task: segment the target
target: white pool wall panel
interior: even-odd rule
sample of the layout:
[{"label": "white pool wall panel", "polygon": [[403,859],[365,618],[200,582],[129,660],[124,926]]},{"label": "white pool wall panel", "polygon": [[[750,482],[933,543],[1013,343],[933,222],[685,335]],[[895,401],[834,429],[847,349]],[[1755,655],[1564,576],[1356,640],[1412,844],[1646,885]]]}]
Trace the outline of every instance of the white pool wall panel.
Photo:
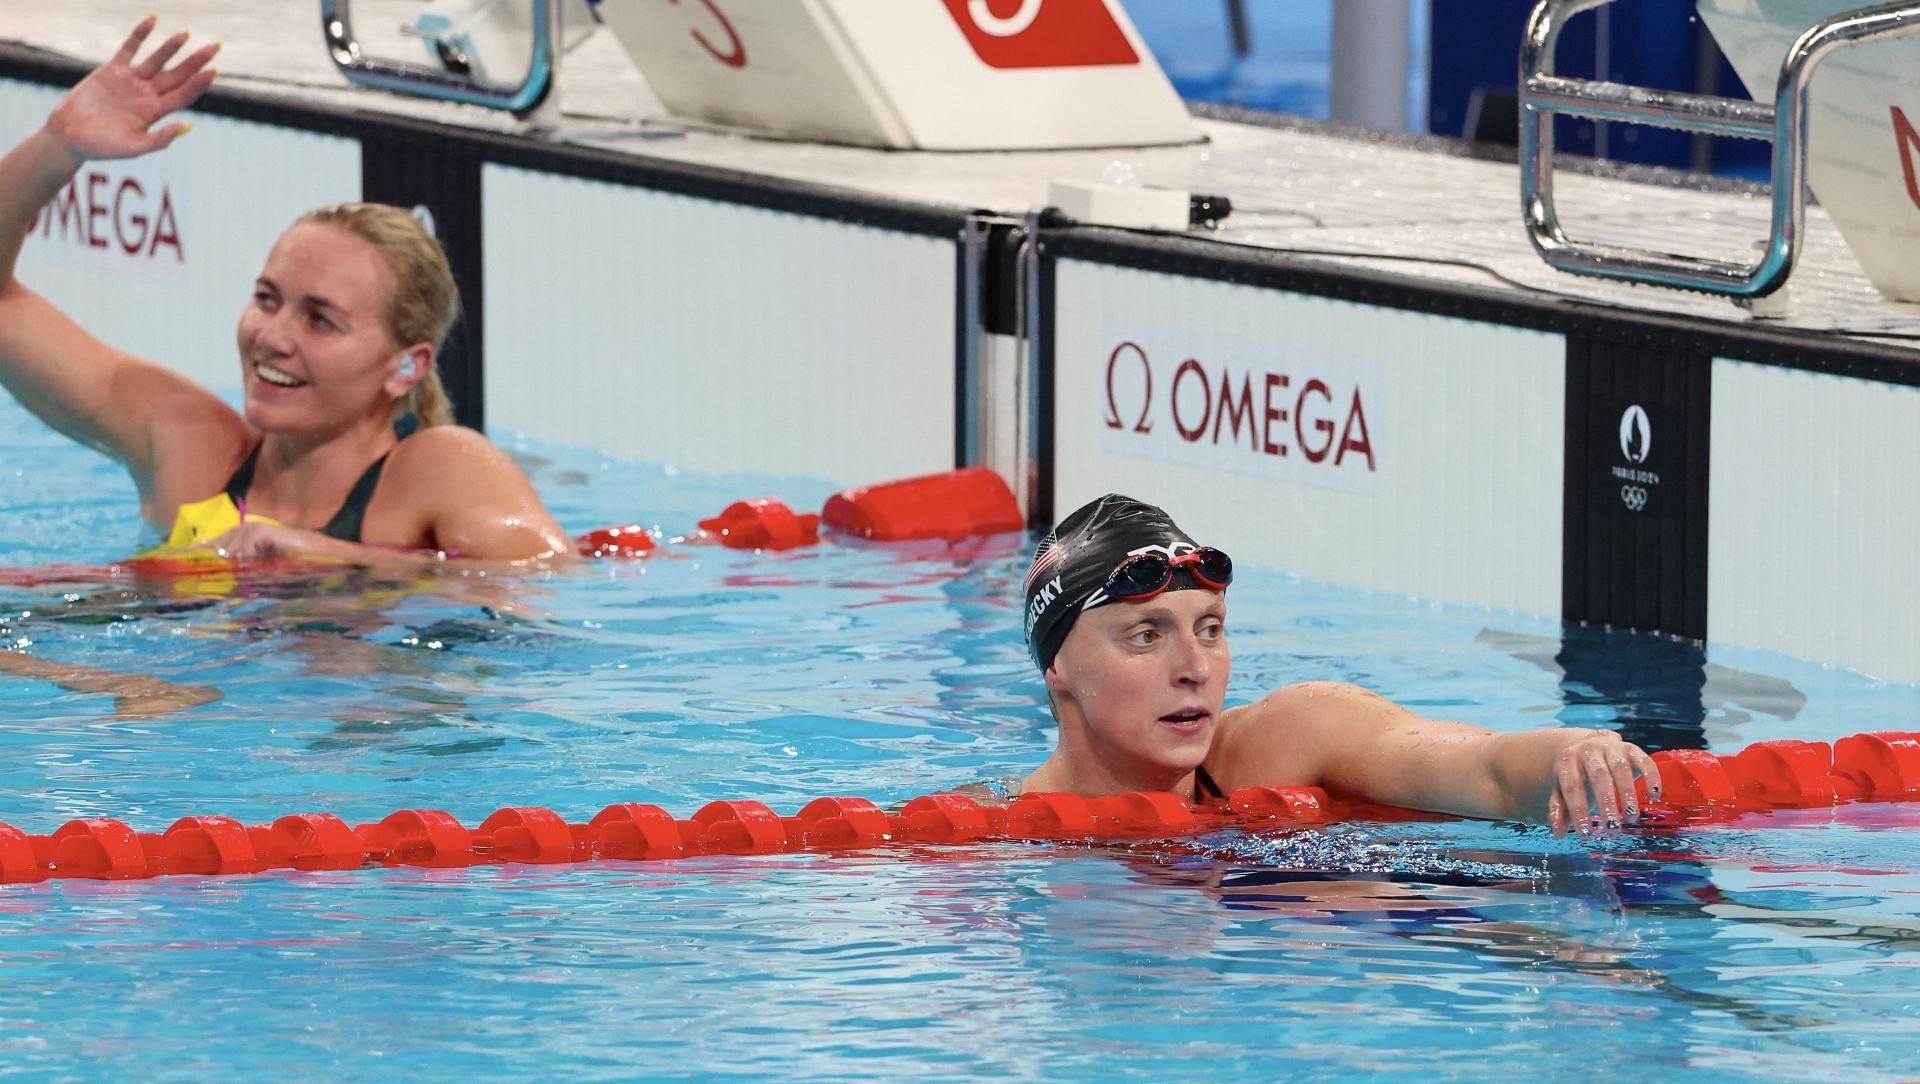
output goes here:
[{"label": "white pool wall panel", "polygon": [[[221,392],[237,392],[241,384],[234,330],[273,243],[300,214],[319,206],[361,198],[361,141],[199,113],[187,113],[195,128],[163,152],[131,160],[88,163],[80,172],[75,214],[42,220],[23,248],[16,274],[23,283],[46,297],[107,345],[139,352]],[[40,126],[65,92],[36,84],[0,79],[0,145],[11,146]]]},{"label": "white pool wall panel", "polygon": [[[1713,376],[1709,559],[1709,640],[1777,650],[1814,661],[1856,669],[1890,681],[1920,684],[1920,563],[1915,562],[1920,517],[1920,388],[1716,358]],[[1902,728],[1901,720],[1865,720],[1862,729]]]},{"label": "white pool wall panel", "polygon": [[853,484],[949,469],[954,466],[956,241],[491,164],[483,169],[488,427],[700,472],[819,477]]},{"label": "white pool wall panel", "polygon": [[[1117,491],[1165,505],[1187,530],[1249,564],[1279,568],[1325,583],[1547,616],[1560,613],[1566,350],[1561,336],[1403,310],[1063,259],[1055,293],[1055,509],[1058,516],[1105,492]],[[1262,458],[1241,449],[1210,464],[1176,458],[1189,452],[1170,441],[1129,451],[1110,422],[1106,364],[1120,341],[1136,341],[1155,357],[1160,382],[1190,355],[1206,366],[1289,374],[1293,390],[1315,374],[1337,389],[1349,377],[1361,386],[1376,470],[1347,477],[1306,464],[1299,452]],[[1156,406],[1152,423],[1159,434],[1170,421]]]}]

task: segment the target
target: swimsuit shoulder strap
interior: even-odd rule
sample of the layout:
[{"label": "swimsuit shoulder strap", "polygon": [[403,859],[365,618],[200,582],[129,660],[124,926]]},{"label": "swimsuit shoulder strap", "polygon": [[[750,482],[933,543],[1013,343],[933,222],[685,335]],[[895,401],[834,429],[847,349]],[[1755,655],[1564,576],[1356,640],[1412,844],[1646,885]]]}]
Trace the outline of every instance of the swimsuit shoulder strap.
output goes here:
[{"label": "swimsuit shoulder strap", "polygon": [[377,487],[387,455],[382,455],[365,470],[348,495],[340,508],[322,529],[321,533],[329,537],[350,542],[359,543],[365,512]]},{"label": "swimsuit shoulder strap", "polygon": [[242,463],[234,472],[226,484],[223,491],[238,507],[243,503],[250,488],[257,462],[263,442],[256,442]]},{"label": "swimsuit shoulder strap", "polygon": [[1194,798],[1196,803],[1208,801],[1222,801],[1226,799],[1226,794],[1213,779],[1203,766],[1195,768],[1194,779]]}]

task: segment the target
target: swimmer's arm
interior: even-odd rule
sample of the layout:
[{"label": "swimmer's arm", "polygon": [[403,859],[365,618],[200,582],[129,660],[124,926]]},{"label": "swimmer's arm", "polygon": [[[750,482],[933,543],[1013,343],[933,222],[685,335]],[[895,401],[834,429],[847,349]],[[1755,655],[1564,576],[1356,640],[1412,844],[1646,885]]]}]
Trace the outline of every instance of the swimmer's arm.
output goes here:
[{"label": "swimmer's arm", "polygon": [[1633,783],[1636,774],[1644,775],[1657,796],[1658,772],[1644,752],[1610,732],[1569,728],[1507,734],[1467,724],[1425,718],[1372,692],[1341,683],[1307,683],[1288,687],[1239,711],[1252,713],[1229,729],[1209,763],[1219,762],[1234,786],[1247,785],[1248,770],[1274,772],[1285,766],[1329,790],[1385,804],[1483,818],[1545,821],[1557,835],[1571,828],[1590,831],[1589,806],[1609,825],[1638,819]]},{"label": "swimmer's arm", "polygon": [[531,482],[503,451],[477,431],[452,425],[429,427],[409,438],[395,454],[393,464],[400,490],[396,495],[425,509],[434,548],[465,560],[570,562],[577,559],[571,540],[543,505]]},{"label": "swimmer's arm", "polygon": [[219,400],[170,371],[104,345],[14,277],[19,253],[39,213],[90,159],[131,157],[165,147],[185,128],[177,123],[149,131],[166,115],[193,103],[211,82],[211,47],[168,69],[165,65],[184,43],[184,35],[169,39],[136,68],[131,61],[153,24],[148,19],[131,36],[118,54],[69,93],[42,127],[0,160],[0,382],[35,414],[62,433],[107,452],[127,464],[144,487],[151,475],[151,421],[187,392],[222,407]]},{"label": "swimmer's arm", "polygon": [[37,417],[66,436],[110,456],[127,467],[145,496],[149,496],[164,440],[163,428],[206,442],[210,434],[240,428],[237,414],[217,397],[178,372],[103,344],[42,297],[15,281],[0,286],[0,383]]},{"label": "swimmer's arm", "polygon": [[192,708],[220,699],[223,695],[219,689],[202,685],[181,685],[147,675],[120,673],[77,664],[56,662],[10,651],[0,651],[0,673],[45,681],[73,692],[115,696],[115,718],[128,720],[147,719]]}]

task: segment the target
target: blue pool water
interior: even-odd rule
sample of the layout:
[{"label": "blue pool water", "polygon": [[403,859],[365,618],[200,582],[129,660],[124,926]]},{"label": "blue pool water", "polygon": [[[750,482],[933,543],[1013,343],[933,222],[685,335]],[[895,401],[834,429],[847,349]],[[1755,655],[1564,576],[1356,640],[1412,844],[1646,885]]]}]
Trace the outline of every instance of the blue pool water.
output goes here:
[{"label": "blue pool water", "polygon": [[[59,1079],[358,1079],[377,1075],[437,1078],[1212,1079],[1482,1079],[1519,1068],[1551,1078],[1650,1072],[1672,1080],[1912,1077],[1920,1065],[1914,970],[1920,963],[1920,807],[1857,806],[1583,844],[1507,823],[1375,824],[1203,839],[1191,850],[1042,845],[442,871],[410,869],[0,886],[0,1072]],[[223,814],[251,822],[318,809],[361,823],[407,807],[442,807],[472,825],[499,806],[537,803],[580,821],[614,801],[655,802],[683,816],[713,798],[758,798],[787,813],[817,795],[853,794],[884,803],[1037,766],[1052,741],[1043,698],[1019,640],[1014,606],[1030,540],[1008,537],[949,547],[833,545],[777,556],[674,545],[657,558],[520,584],[457,578],[413,594],[307,584],[208,601],[132,597],[122,588],[0,589],[6,639],[39,657],[219,687],[223,700],[156,719],[115,719],[113,700],[13,677],[0,682],[0,821],[40,834],[75,816],[114,816],[151,832],[186,814]],[[1232,591],[1233,702],[1301,678],[1357,680],[1427,712],[1513,731],[1576,722],[1629,728],[1645,741],[1733,749],[1761,739],[1920,728],[1916,690],[1772,655],[1573,630],[1533,618],[1360,594],[1249,569]],[[0,566],[114,559],[138,542],[132,490],[113,467],[57,437],[0,402]],[[832,484],[691,476],[566,449],[512,445],[563,522],[576,530],[636,519],[678,532],[741,496],[772,495],[815,508]]]}]

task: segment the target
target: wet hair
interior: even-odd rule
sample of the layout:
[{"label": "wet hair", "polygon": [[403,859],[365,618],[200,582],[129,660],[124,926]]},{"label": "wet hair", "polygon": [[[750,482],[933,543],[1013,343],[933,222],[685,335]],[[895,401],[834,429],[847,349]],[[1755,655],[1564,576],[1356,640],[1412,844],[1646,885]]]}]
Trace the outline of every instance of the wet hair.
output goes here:
[{"label": "wet hair", "polygon": [[[1080,613],[1108,601],[1103,587],[1115,567],[1129,555],[1158,547],[1178,553],[1196,546],[1162,508],[1118,494],[1108,494],[1079,508],[1060,521],[1037,547],[1025,581],[1025,633],[1030,655],[1040,670],[1050,666]],[[1198,586],[1183,570],[1170,587],[1177,589]]]},{"label": "wet hair", "polygon": [[[302,215],[295,223],[323,225],[343,230],[372,245],[395,280],[385,319],[390,332],[401,344],[432,343],[437,357],[460,313],[460,293],[440,243],[406,209],[384,204],[360,202],[323,207]],[[426,426],[454,424],[452,405],[440,377],[437,362],[394,406],[393,416],[396,420],[411,412]]]}]

